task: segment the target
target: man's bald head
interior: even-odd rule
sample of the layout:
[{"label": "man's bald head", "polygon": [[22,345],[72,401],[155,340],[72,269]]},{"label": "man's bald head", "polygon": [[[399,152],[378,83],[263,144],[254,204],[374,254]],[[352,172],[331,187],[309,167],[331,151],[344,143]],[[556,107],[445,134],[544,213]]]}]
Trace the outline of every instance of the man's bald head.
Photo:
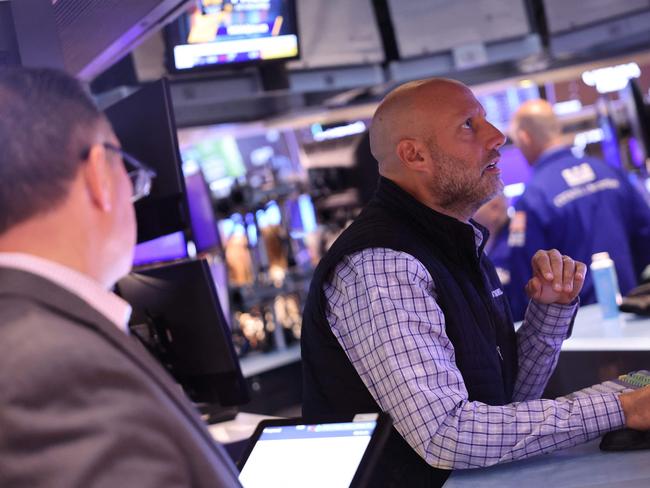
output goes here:
[{"label": "man's bald head", "polygon": [[497,167],[499,156],[498,149],[506,140],[501,132],[487,121],[485,111],[470,89],[462,83],[450,79],[432,78],[426,80],[411,82],[397,88],[387,95],[377,108],[370,127],[370,144],[372,154],[379,163],[379,173],[431,208],[466,222],[478,207],[501,190],[503,184],[499,176],[500,171]]},{"label": "man's bald head", "polygon": [[427,140],[436,137],[431,132],[428,122],[436,114],[436,107],[442,106],[453,91],[470,91],[467,87],[461,83],[454,80],[439,78],[432,78],[410,82],[401,85],[389,93],[379,105],[372,119],[370,130],[370,145],[372,154],[379,163],[379,173],[385,176],[394,173],[399,167],[399,159],[396,153],[396,148],[399,141],[405,138],[415,138]]},{"label": "man's bald head", "polygon": [[559,121],[553,110],[552,106],[545,100],[537,99],[527,101],[521,105],[515,114],[511,123],[510,134],[513,141],[522,151],[531,164],[546,150],[558,144],[561,136],[561,129]]}]

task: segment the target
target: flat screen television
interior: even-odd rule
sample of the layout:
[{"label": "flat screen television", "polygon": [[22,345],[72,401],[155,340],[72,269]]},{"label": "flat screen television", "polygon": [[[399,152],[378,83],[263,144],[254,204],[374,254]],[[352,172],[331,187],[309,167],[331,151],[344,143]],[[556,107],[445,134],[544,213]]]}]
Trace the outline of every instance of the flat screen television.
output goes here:
[{"label": "flat screen television", "polygon": [[173,108],[167,79],[162,79],[146,85],[134,93],[120,100],[107,108],[105,112],[124,150],[141,160],[156,171],[157,175],[153,181],[150,196],[135,203],[139,243],[187,229],[189,221],[185,197],[185,184],[182,172]]},{"label": "flat screen television", "polygon": [[299,47],[295,0],[197,0],[187,13],[181,15],[179,19],[166,27],[165,36],[167,47],[167,62],[170,72],[184,72],[229,65],[238,65],[299,58]]},{"label": "flat screen television", "polygon": [[197,403],[204,413],[211,413],[220,418],[235,416],[233,410],[228,408],[245,403],[249,400],[249,394],[232,341],[230,328],[221,308],[211,269],[206,259],[182,262],[132,273],[118,282],[116,292],[132,306],[133,311],[129,325],[132,332],[166,368],[182,387],[190,398]]}]

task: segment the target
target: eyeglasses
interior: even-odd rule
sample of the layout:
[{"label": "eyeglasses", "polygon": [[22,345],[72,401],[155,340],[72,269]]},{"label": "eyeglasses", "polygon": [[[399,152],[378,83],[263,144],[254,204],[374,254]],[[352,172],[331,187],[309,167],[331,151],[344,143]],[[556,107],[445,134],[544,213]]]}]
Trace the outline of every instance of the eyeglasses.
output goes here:
[{"label": "eyeglasses", "polygon": [[152,181],[156,176],[156,172],[133,156],[126,152],[122,149],[110,143],[104,143],[103,147],[120,155],[126,165],[132,167],[127,172],[132,184],[133,191],[131,201],[135,202],[149,195],[152,185]]}]

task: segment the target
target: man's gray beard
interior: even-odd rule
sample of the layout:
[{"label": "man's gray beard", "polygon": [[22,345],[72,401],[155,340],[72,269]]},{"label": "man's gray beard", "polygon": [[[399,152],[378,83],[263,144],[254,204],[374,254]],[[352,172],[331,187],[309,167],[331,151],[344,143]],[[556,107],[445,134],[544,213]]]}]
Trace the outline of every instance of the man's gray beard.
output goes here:
[{"label": "man's gray beard", "polygon": [[484,204],[503,191],[503,182],[492,191],[486,194],[486,188],[480,179],[470,184],[467,180],[458,181],[458,179],[450,176],[453,172],[448,170],[453,166],[460,167],[467,167],[467,161],[447,155],[434,145],[430,146],[431,155],[437,166],[437,178],[429,182],[428,187],[439,203],[440,207],[457,214],[464,215],[472,215]]}]

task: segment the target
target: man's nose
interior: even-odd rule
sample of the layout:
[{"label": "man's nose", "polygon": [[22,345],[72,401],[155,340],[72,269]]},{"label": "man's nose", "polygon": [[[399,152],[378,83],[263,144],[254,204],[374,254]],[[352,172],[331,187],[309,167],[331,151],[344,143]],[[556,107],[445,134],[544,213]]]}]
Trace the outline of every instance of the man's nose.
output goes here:
[{"label": "man's nose", "polygon": [[506,140],[506,136],[497,128],[491,124],[489,124],[491,131],[490,137],[488,138],[487,145],[487,150],[496,150],[505,144]]}]

